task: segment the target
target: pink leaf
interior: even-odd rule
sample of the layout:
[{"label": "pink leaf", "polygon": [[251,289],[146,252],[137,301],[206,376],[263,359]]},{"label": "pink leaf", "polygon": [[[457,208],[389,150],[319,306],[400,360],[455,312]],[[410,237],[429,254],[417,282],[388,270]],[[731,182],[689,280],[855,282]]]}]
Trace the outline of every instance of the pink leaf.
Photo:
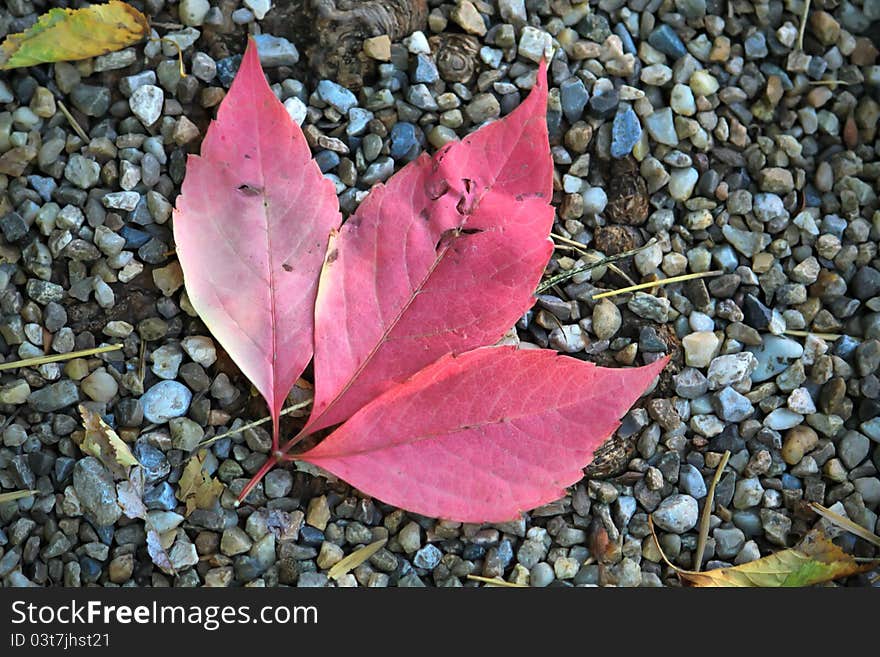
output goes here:
[{"label": "pink leaf", "polygon": [[313,353],[313,312],[318,278],[330,233],[341,223],[334,187],[321,173],[313,159],[303,134],[271,91],[260,66],[256,45],[250,40],[239,71],[202,143],[201,156],[190,156],[174,220],[174,237],[190,300],[196,311],[227,352],[266,400],[273,418],[274,440],[278,441],[278,414],[291,387],[307,365]]},{"label": "pink leaf", "polygon": [[667,358],[641,368],[608,369],[546,350],[518,350],[508,347],[490,347],[440,359],[404,383],[393,388],[365,406],[318,446],[296,457],[326,469],[366,493],[385,502],[423,515],[467,522],[492,522],[513,519],[518,513],[562,497],[564,488],[578,482],[595,449],[619,426],[619,420],[665,366]]},{"label": "pink leaf", "polygon": [[552,165],[546,129],[546,64],[541,64],[534,89],[523,103],[508,116],[441,150],[433,159],[424,155],[393,176],[386,185],[376,186],[329,245],[316,305],[315,404],[306,433],[343,421],[371,399],[443,355],[495,343],[533,303],[533,294],[553,248],[548,236],[552,223]]}]

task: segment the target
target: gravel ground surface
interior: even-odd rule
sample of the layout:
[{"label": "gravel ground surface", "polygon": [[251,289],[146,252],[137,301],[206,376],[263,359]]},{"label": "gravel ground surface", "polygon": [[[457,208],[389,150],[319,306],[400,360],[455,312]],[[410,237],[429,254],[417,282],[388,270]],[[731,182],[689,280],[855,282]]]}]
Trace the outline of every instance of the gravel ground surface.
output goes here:
[{"label": "gravel ground surface", "polygon": [[[0,505],[0,581],[7,586],[476,586],[469,573],[537,586],[676,586],[649,533],[647,519],[652,512],[664,552],[677,566],[692,568],[699,513],[723,451],[732,453],[718,487],[703,567],[742,564],[796,543],[818,521],[806,503],[817,501],[877,532],[880,500],[880,287],[878,185],[880,178],[880,1],[813,0],[805,27],[803,1],[691,0],[483,0],[365,3],[357,17],[339,0],[338,26],[313,19],[285,0],[146,0],[132,3],[151,17],[158,40],[83,62],[25,69],[0,75],[0,353],[5,362],[115,343],[124,348],[95,356],[0,372],[0,492],[34,488],[36,495]],[[380,182],[424,149],[433,150],[514,109],[530,88],[539,58],[554,47],[548,119],[555,170],[556,234],[606,256],[656,240],[654,245],[617,265],[635,282],[718,269],[723,275],[594,302],[592,292],[629,284],[610,269],[580,275],[548,291],[517,327],[518,339],[610,366],[640,364],[670,352],[674,359],[655,391],[628,414],[609,454],[567,497],[507,524],[479,526],[426,519],[362,497],[344,484],[296,470],[275,469],[237,510],[233,496],[266,459],[271,439],[262,426],[213,443],[207,468],[229,487],[215,508],[185,515],[175,493],[186,460],[198,442],[265,415],[265,407],[187,304],[168,222],[185,168],[234,75],[248,33],[257,35],[265,73],[293,118],[302,124],[322,170],[335,182],[346,215]],[[149,559],[143,522],[122,517],[109,473],[75,445],[83,401],[117,429],[146,469],[149,518],[165,537],[177,575],[165,575]],[[0,35],[23,30],[56,2],[8,0],[0,10]],[[327,570],[355,548],[387,536],[387,546],[335,583]],[[556,274],[590,261],[565,241],[554,255],[547,274]],[[837,542],[859,557],[878,556],[872,545],[843,533]],[[840,583],[877,585],[877,571]],[[62,102],[84,133],[78,135],[60,108]],[[183,79],[172,40],[183,51]]]}]

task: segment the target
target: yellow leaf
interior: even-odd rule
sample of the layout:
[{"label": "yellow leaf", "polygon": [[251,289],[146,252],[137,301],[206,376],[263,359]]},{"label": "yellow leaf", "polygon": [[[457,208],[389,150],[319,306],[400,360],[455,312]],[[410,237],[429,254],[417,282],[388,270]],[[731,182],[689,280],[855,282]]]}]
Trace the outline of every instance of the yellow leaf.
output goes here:
[{"label": "yellow leaf", "polygon": [[222,492],[224,487],[222,483],[216,479],[211,477],[203,471],[203,465],[207,454],[206,450],[202,450],[188,462],[179,480],[177,496],[179,500],[186,503],[186,516],[190,515],[195,509],[207,509],[211,507]]},{"label": "yellow leaf", "polygon": [[697,587],[800,587],[821,583],[867,571],[876,567],[876,563],[861,564],[829,540],[818,529],[809,533],[797,547],[784,550],[760,559],[734,567],[718,569],[704,572],[678,571],[680,579]]},{"label": "yellow leaf", "polygon": [[108,3],[75,10],[55,8],[40,17],[37,23],[24,32],[11,35],[0,45],[0,70],[22,67],[51,62],[81,60],[119,50],[142,40],[149,34],[149,25],[146,17],[128,4],[119,0],[112,0]]},{"label": "yellow leaf", "polygon": [[363,547],[353,552],[332,566],[328,572],[328,577],[337,580],[341,577],[360,565],[365,562],[386,544],[387,539],[381,539]]},{"label": "yellow leaf", "polygon": [[80,404],[79,409],[82,416],[85,432],[82,440],[79,446],[82,451],[99,459],[108,469],[116,479],[128,479],[128,468],[139,464],[127,445],[112,428],[107,425],[99,415],[85,406]]}]

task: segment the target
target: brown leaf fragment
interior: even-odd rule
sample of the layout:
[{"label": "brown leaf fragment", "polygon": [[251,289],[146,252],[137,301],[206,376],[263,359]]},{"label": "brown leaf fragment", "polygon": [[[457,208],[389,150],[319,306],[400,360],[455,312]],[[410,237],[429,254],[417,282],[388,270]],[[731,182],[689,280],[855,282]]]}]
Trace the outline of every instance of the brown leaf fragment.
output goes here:
[{"label": "brown leaf fragment", "polygon": [[204,472],[203,467],[207,453],[206,450],[201,450],[197,455],[193,456],[187,464],[180,478],[177,495],[178,499],[186,504],[186,516],[190,515],[195,509],[206,509],[211,507],[225,488],[221,482]]},{"label": "brown leaf fragment", "polygon": [[84,405],[80,405],[79,410],[82,416],[85,432],[79,445],[80,449],[85,453],[98,458],[117,480],[123,480],[128,479],[129,467],[140,465],[131,452],[128,446],[118,435],[99,415]]}]

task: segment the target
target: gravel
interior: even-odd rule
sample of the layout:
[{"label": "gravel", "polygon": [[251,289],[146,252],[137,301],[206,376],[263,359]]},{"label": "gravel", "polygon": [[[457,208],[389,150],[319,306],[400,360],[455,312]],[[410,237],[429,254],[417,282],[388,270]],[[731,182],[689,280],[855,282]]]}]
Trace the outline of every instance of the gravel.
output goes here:
[{"label": "gravel", "polygon": [[[161,38],[91,60],[22,69],[0,83],[0,353],[4,362],[113,344],[122,350],[3,372],[0,378],[0,491],[30,488],[37,494],[0,506],[0,579],[3,585],[130,586],[478,586],[469,573],[541,587],[678,585],[650,537],[647,520],[652,513],[664,554],[678,567],[692,569],[699,513],[724,450],[732,454],[715,492],[705,564],[744,564],[794,544],[818,522],[804,502],[820,502],[876,533],[880,502],[880,289],[877,125],[880,115],[875,3],[846,0],[811,9],[802,52],[796,48],[801,17],[784,6],[733,15],[696,0],[660,12],[636,1],[591,5],[521,0],[434,2],[422,29],[396,39],[379,29],[345,65],[364,66],[363,87],[312,69],[308,39],[291,28],[279,2],[146,2],[152,20]],[[559,499],[511,523],[478,525],[440,521],[395,509],[338,482],[290,466],[273,469],[236,512],[233,498],[272,450],[265,426],[229,434],[206,448],[204,469],[229,488],[214,507],[190,513],[176,495],[185,463],[203,442],[264,416],[249,387],[190,307],[173,249],[172,210],[185,171],[237,70],[246,33],[254,36],[267,78],[292,119],[303,126],[322,171],[334,182],[347,217],[368,190],[417,157],[511,112],[526,95],[541,57],[551,57],[548,126],[554,162],[554,233],[567,238],[548,263],[548,275],[584,268],[596,259],[655,242],[633,257],[602,267],[579,273],[546,292],[517,325],[515,339],[524,347],[549,347],[609,367],[640,365],[667,354],[673,359],[654,390],[622,419],[614,472],[591,472]],[[122,519],[112,473],[78,448],[80,402],[99,412],[130,446],[145,470],[144,502],[154,527],[165,532],[177,576],[162,573],[148,557],[144,521]],[[722,274],[594,301],[594,291],[710,270]],[[386,547],[337,581],[326,571],[359,547],[384,538]],[[0,9],[0,31],[15,31],[37,17],[29,2]],[[878,556],[874,546],[838,531],[836,541],[858,556]],[[57,102],[62,100],[89,139],[76,135]],[[871,573],[837,582],[864,586]],[[180,77],[176,46],[180,45],[187,77]]]}]

